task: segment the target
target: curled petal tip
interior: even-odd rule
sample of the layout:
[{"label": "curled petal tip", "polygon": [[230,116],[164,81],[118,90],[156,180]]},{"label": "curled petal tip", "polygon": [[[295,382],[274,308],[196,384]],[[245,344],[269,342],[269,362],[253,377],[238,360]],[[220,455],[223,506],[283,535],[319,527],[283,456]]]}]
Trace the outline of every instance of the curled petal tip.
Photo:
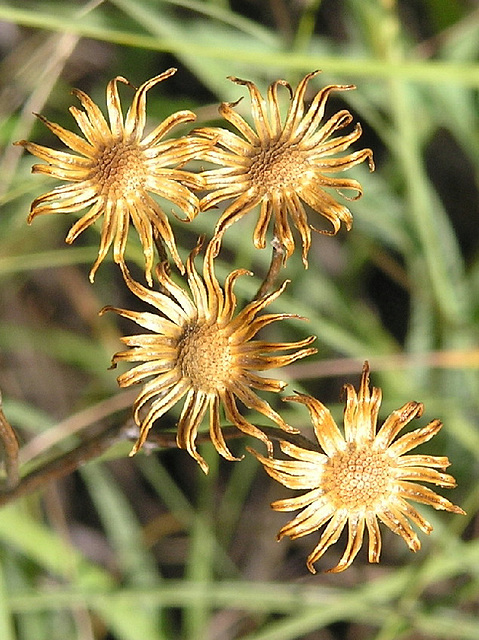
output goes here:
[{"label": "curled petal tip", "polygon": [[317,572],[313,564],[313,563],[308,561],[306,564],[308,569],[309,570],[311,574],[315,575]]}]

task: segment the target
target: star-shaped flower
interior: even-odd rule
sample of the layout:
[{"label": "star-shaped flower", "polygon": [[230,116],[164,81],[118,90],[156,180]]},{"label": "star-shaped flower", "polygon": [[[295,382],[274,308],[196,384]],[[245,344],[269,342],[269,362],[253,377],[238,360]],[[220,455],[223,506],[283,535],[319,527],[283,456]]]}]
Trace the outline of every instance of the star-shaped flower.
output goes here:
[{"label": "star-shaped flower", "polygon": [[66,238],[66,243],[71,243],[88,227],[103,217],[98,257],[90,272],[90,281],[113,243],[115,263],[123,263],[129,226],[131,221],[139,235],[144,250],[146,278],[151,285],[155,237],[165,242],[178,268],[183,272],[184,268],[176,247],[174,236],[166,214],[150,193],[167,199],[179,207],[188,220],[193,219],[199,211],[197,198],[190,189],[199,189],[203,181],[196,175],[179,168],[208,145],[204,141],[190,137],[162,140],[175,126],[195,120],[195,114],[186,110],[175,113],[168,117],[145,137],[147,91],[158,83],[174,74],[177,70],[172,68],[140,85],[135,91],[131,106],[123,119],[117,83],[131,84],[120,75],[109,82],[106,90],[109,125],[98,107],[87,94],[77,89],[72,92],[79,100],[83,108],[70,107],[70,111],[82,133],[84,138],[39,115],[39,119],[74,153],[59,151],[23,140],[16,143],[47,163],[34,165],[31,171],[59,179],[68,183],[40,196],[33,201],[28,219],[29,224],[37,215],[53,213],[73,213],[89,207],[88,211],[71,228]]},{"label": "star-shaped flower", "polygon": [[[225,278],[224,289],[220,286],[214,271],[213,258],[218,249],[214,240],[207,246],[201,279],[193,262],[200,249],[199,244],[191,253],[187,261],[186,270],[192,298],[166,274],[165,264],[158,268],[158,278],[165,293],[149,289],[134,281],[124,267],[125,280],[130,290],[144,302],[155,308],[156,312],[143,311],[139,312],[106,307],[148,329],[150,333],[123,337],[122,341],[131,349],[115,354],[113,362],[142,362],[118,378],[119,386],[125,387],[151,379],[145,383],[134,404],[134,420],[140,428],[140,434],[131,454],[136,453],[144,443],[151,428],[169,409],[186,396],[177,429],[177,445],[188,451],[207,473],[207,464],[197,451],[195,441],[199,427],[208,408],[211,440],[219,453],[230,461],[234,459],[225,442],[220,426],[220,404],[224,409],[227,419],[245,433],[261,439],[271,448],[267,435],[239,413],[235,398],[247,407],[256,410],[287,431],[294,431],[268,403],[257,395],[254,390],[278,392],[284,388],[285,382],[259,376],[256,372],[284,366],[316,352],[310,345],[315,338],[311,337],[295,342],[276,343],[253,339],[261,329],[274,322],[288,318],[300,318],[294,314],[258,314],[281,294],[287,283],[266,297],[250,302],[235,316],[237,302],[232,288],[238,276],[250,273],[243,269],[234,270]],[[278,355],[286,350],[292,353]]]},{"label": "star-shaped flower", "polygon": [[378,520],[402,537],[412,551],[417,551],[422,544],[411,526],[411,522],[428,535],[433,528],[409,501],[417,502],[458,514],[464,514],[463,510],[421,483],[425,482],[448,488],[456,487],[456,482],[452,476],[444,472],[450,463],[447,457],[422,454],[406,455],[410,450],[431,439],[442,427],[441,421],[436,420],[395,440],[398,433],[413,419],[422,416],[423,404],[416,402],[409,402],[399,409],[391,413],[377,433],[377,418],[382,396],[380,388],[369,388],[369,365],[365,362],[358,394],[350,383],[344,386],[347,396],[344,418],[344,437],[340,432],[328,409],[316,399],[302,394],[284,399],[302,403],[309,409],[315,434],[323,452],[305,449],[288,442],[280,442],[282,451],[295,460],[282,460],[265,457],[251,449],[270,476],[290,489],[309,490],[302,495],[277,501],[272,504],[273,509],[280,511],[301,510],[299,514],[279,531],[278,538],[288,536],[293,539],[315,532],[328,523],[318,543],[306,561],[309,570],[315,574],[314,564],[332,544],[336,543],[346,524],[348,525],[348,540],[346,549],[338,564],[329,572],[341,572],[350,566],[362,545],[365,528],[369,535],[369,562],[380,562],[381,536]]},{"label": "star-shaped flower", "polygon": [[[300,233],[302,244],[302,256],[305,267],[311,242],[311,228],[303,202],[323,216],[332,224],[332,231],[319,231],[325,234],[336,234],[343,221],[348,231],[352,223],[352,216],[348,208],[338,202],[326,189],[333,189],[345,197],[344,190],[353,191],[352,201],[363,195],[360,183],[354,179],[338,178],[331,175],[351,168],[367,159],[371,171],[374,167],[371,149],[364,149],[341,156],[362,134],[359,122],[350,133],[333,138],[333,134],[351,123],[354,117],[344,108],[323,122],[326,103],[331,92],[354,89],[354,85],[329,85],[317,93],[309,107],[305,108],[305,94],[309,80],[320,72],[316,71],[305,76],[294,92],[288,83],[280,79],[270,85],[265,100],[254,83],[231,77],[232,82],[246,86],[250,94],[254,129],[233,109],[238,103],[223,103],[218,111],[241,135],[216,127],[197,129],[195,134],[213,142],[214,146],[205,149],[200,155],[204,159],[221,166],[204,172],[205,188],[212,191],[201,200],[201,210],[209,210],[225,200],[233,199],[216,224],[216,234],[220,238],[227,228],[256,206],[261,205],[259,217],[254,233],[254,243],[257,248],[265,248],[268,225],[273,218],[274,234],[286,249],[286,259],[294,252],[294,242],[288,218]],[[290,92],[290,105],[283,124],[278,99],[278,86],[285,86]]]}]

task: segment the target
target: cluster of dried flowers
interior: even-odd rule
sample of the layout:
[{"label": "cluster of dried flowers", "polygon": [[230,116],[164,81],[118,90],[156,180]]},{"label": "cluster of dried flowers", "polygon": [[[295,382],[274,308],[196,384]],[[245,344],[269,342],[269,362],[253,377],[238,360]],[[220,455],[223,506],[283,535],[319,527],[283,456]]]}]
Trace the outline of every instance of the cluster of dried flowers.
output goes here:
[{"label": "cluster of dried flowers", "polygon": [[[419,482],[450,488],[456,485],[453,477],[444,472],[449,464],[447,457],[404,454],[434,436],[442,426],[438,419],[395,440],[400,430],[422,413],[423,405],[411,401],[390,415],[376,433],[382,391],[369,385],[369,364],[364,365],[358,394],[347,384],[343,436],[324,404],[306,394],[282,399],[306,404],[320,448],[304,448],[285,440],[280,442],[281,451],[291,459],[274,459],[272,443],[265,432],[241,415],[236,400],[270,419],[284,432],[297,433],[255,390],[280,392],[286,383],[258,375],[262,371],[283,366],[315,353],[314,336],[295,342],[275,343],[254,339],[262,327],[286,318],[302,319],[294,314],[260,313],[285,290],[286,282],[274,292],[264,287],[252,301],[239,311],[234,291],[235,280],[249,271],[235,268],[220,285],[214,267],[226,229],[259,204],[260,209],[253,240],[256,248],[264,248],[269,227],[284,264],[295,249],[291,224],[299,231],[305,268],[311,241],[311,230],[304,204],[326,218],[333,228],[326,234],[335,235],[343,222],[349,231],[352,223],[352,213],[324,189],[351,192],[351,201],[363,195],[357,180],[331,176],[367,160],[372,171],[374,167],[370,148],[341,155],[362,135],[359,123],[346,135],[334,135],[353,121],[350,112],[343,109],[324,121],[325,105],[331,92],[354,89],[354,85],[330,85],[320,90],[308,106],[304,105],[308,83],[318,72],[308,73],[294,90],[282,79],[271,84],[265,98],[251,81],[229,78],[249,90],[254,129],[235,110],[236,103],[223,103],[218,111],[238,133],[218,127],[197,128],[184,137],[164,139],[175,126],[196,120],[193,112],[184,110],[171,115],[144,138],[147,90],[177,71],[171,68],[135,89],[132,104],[123,118],[117,83],[130,84],[121,76],[107,84],[108,123],[98,106],[83,91],[73,91],[84,109],[70,108],[83,137],[39,116],[43,123],[74,153],[58,151],[24,140],[17,143],[48,164],[35,164],[32,172],[46,174],[65,182],[33,201],[28,221],[41,214],[87,212],[73,225],[65,240],[71,244],[85,228],[102,219],[99,253],[90,273],[90,281],[111,247],[129,290],[154,311],[136,311],[106,307],[149,331],[121,338],[128,349],[114,355],[113,362],[135,362],[135,366],[118,377],[120,387],[143,384],[132,411],[140,434],[131,454],[140,450],[155,422],[184,397],[177,430],[177,445],[187,450],[206,473],[209,468],[196,449],[197,433],[207,411],[211,441],[223,458],[234,460],[221,429],[220,404],[227,420],[244,432],[265,442],[267,456],[250,449],[270,476],[289,488],[307,490],[303,495],[274,502],[272,507],[280,511],[301,510],[278,534],[296,538],[313,532],[328,523],[306,564],[314,574],[314,564],[349,524],[347,548],[333,572],[344,571],[352,562],[362,545],[365,527],[369,536],[369,562],[379,562],[381,540],[378,519],[403,538],[413,552],[421,547],[410,521],[427,534],[433,528],[408,501],[412,500],[459,514],[464,511]],[[159,196],[179,207],[185,221],[228,200],[205,250],[202,276],[198,272],[194,262],[202,248],[202,239],[183,265],[168,218],[154,196]],[[124,256],[131,221],[139,236],[144,252],[146,286],[131,278]],[[188,285],[189,293],[172,278],[166,258],[154,270],[155,248],[165,248]],[[289,109],[282,119],[277,94],[281,86],[290,93]],[[190,160],[214,163],[218,167],[195,173],[184,168]],[[153,289],[153,270],[158,280],[159,290]]]}]

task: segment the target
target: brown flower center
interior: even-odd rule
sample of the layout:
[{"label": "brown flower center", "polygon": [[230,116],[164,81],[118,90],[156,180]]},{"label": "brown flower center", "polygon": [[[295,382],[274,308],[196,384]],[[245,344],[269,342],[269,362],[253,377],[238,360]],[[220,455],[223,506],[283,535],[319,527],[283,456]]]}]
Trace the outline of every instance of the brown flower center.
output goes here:
[{"label": "brown flower center", "polygon": [[298,185],[299,179],[302,176],[309,166],[304,154],[299,148],[283,143],[274,143],[269,147],[256,149],[254,154],[251,159],[251,164],[249,170],[249,176],[252,183],[261,189],[264,193],[293,187]]},{"label": "brown flower center", "polygon": [[214,392],[226,385],[232,378],[232,367],[233,361],[228,340],[220,328],[213,326],[204,325],[189,327],[181,339],[178,346],[178,361],[183,375],[191,380],[192,386],[205,392]]},{"label": "brown flower center", "polygon": [[336,508],[344,508],[351,510],[374,509],[378,501],[389,495],[391,460],[386,453],[372,451],[369,446],[358,446],[354,443],[349,443],[346,451],[338,451],[330,460],[326,468],[324,477],[325,489]]},{"label": "brown flower center", "polygon": [[117,143],[102,150],[97,160],[96,173],[96,178],[99,184],[101,192],[106,193],[113,191],[119,197],[129,192],[135,191],[143,187],[144,179],[144,166],[140,151],[136,146],[126,145],[122,143]]}]

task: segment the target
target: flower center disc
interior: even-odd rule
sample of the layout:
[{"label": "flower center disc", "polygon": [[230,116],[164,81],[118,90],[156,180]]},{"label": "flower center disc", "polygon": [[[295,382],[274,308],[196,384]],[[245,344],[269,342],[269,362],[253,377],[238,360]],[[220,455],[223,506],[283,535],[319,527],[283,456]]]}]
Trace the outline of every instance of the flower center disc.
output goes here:
[{"label": "flower center disc", "polygon": [[196,326],[187,330],[180,341],[178,359],[183,375],[191,380],[192,386],[207,393],[216,391],[230,381],[233,376],[232,367],[233,361],[227,337],[215,326]]},{"label": "flower center disc", "polygon": [[142,188],[144,180],[144,168],[142,158],[138,148],[119,143],[110,147],[106,147],[98,157],[96,177],[101,187],[101,191],[106,192],[115,191],[120,196],[124,196],[126,192],[136,191]]},{"label": "flower center disc", "polygon": [[369,446],[357,447],[356,443],[349,443],[347,450],[337,452],[330,460],[326,470],[325,478],[326,490],[330,492],[330,496],[336,507],[352,510],[374,509],[378,501],[388,496],[389,490],[390,472],[391,464],[386,453],[372,451]]},{"label": "flower center disc", "polygon": [[270,147],[257,149],[250,166],[249,171],[249,175],[252,183],[256,186],[260,186],[261,190],[265,193],[272,190],[293,187],[298,184],[298,178],[308,169],[308,163],[304,160],[304,155],[299,149],[288,145],[280,144],[274,144]]}]

